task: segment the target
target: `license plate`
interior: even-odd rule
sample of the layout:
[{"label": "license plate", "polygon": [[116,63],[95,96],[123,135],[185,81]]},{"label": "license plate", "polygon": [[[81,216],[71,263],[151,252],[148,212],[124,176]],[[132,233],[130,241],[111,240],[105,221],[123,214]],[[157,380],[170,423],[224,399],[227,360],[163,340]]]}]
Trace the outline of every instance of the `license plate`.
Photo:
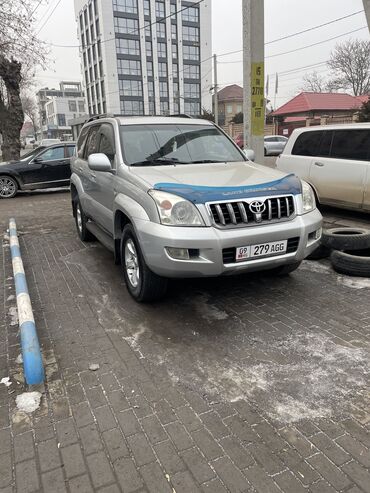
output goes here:
[{"label": "license plate", "polygon": [[259,244],[240,247],[236,248],[236,261],[238,262],[253,258],[271,256],[280,255],[286,253],[287,247],[287,240],[281,240],[283,241],[278,241]]}]

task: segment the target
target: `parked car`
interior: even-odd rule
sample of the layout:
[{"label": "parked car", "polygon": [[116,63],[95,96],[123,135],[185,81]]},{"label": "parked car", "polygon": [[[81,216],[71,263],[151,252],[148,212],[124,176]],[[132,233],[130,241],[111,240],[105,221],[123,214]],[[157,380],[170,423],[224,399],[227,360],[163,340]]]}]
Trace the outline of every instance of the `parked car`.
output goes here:
[{"label": "parked car", "polygon": [[293,172],[312,185],[319,203],[357,210],[361,209],[370,213],[370,123],[365,123],[358,124],[303,128],[294,130],[283,152],[277,160],[277,168],[285,172]]},{"label": "parked car", "polygon": [[277,135],[273,135],[269,136],[265,136],[264,139],[264,152],[265,156],[275,155],[279,155],[283,151],[288,140],[288,138],[283,136]]},{"label": "parked car", "polygon": [[116,261],[121,261],[127,288],[136,301],[148,301],[164,296],[168,278],[182,278],[236,274],[247,271],[272,270],[278,274],[286,274],[295,270],[303,259],[315,249],[321,236],[322,217],[315,204],[314,194],[310,186],[293,175],[249,162],[242,151],[214,124],[203,120],[169,117],[94,117],[82,128],[77,144],[77,153],[71,160],[71,194],[73,211],[79,236],[82,241],[97,238],[114,252]]},{"label": "parked car", "polygon": [[31,190],[54,187],[60,187],[69,185],[71,171],[70,168],[70,159],[74,152],[75,148],[75,143],[69,142],[46,147],[40,147],[31,151],[22,157],[17,161],[13,161],[0,163],[0,198],[11,198],[15,196],[19,190]]}]

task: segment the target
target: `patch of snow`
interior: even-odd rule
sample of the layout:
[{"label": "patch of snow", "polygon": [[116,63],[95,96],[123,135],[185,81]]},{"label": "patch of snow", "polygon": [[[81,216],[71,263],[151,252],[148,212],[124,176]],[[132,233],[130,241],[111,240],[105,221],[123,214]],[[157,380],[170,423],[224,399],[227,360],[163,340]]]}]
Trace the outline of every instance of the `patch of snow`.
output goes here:
[{"label": "patch of snow", "polygon": [[17,325],[18,323],[18,314],[17,309],[15,306],[11,306],[8,311],[8,315],[10,316],[10,325],[13,326]]},{"label": "patch of snow", "polygon": [[16,359],[15,361],[17,364],[21,364],[23,363],[23,359],[22,354],[19,354]]},{"label": "patch of snow", "polygon": [[4,234],[3,237],[5,241],[9,241],[10,239],[9,235],[8,234]]},{"label": "patch of snow", "polygon": [[100,367],[101,366],[97,363],[91,363],[89,366],[89,370],[93,371],[97,371]]},{"label": "patch of snow", "polygon": [[365,278],[349,276],[344,276],[338,275],[337,277],[337,281],[338,283],[350,288],[357,289],[361,289],[370,288],[370,280],[369,278]]},{"label": "patch of snow", "polygon": [[11,301],[15,299],[15,296],[13,295],[9,295],[7,299],[7,301]]},{"label": "patch of snow", "polygon": [[41,398],[42,396],[40,392],[26,392],[21,394],[16,397],[16,403],[18,410],[27,413],[31,413],[35,411],[40,405]]},{"label": "patch of snow", "polygon": [[303,261],[300,267],[300,269],[301,269],[317,273],[326,274],[333,272],[331,267],[330,264],[318,262],[319,261],[310,261],[304,260],[306,261]]},{"label": "patch of snow", "polygon": [[8,387],[13,384],[12,383],[11,381],[10,383],[10,377],[4,377],[0,380],[0,384],[4,384],[7,388]]}]

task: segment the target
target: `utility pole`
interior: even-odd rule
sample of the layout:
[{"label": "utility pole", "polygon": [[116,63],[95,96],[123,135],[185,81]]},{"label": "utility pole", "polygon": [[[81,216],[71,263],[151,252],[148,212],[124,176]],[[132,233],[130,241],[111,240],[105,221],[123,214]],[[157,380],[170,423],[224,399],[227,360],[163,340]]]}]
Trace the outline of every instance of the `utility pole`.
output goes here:
[{"label": "utility pole", "polygon": [[369,30],[370,32],[370,0],[363,0],[363,3],[366,16],[367,20],[367,22]]},{"label": "utility pole", "polygon": [[217,126],[219,122],[218,107],[218,85],[217,66],[217,56],[215,53],[213,57],[214,59],[214,102],[215,122]]},{"label": "utility pole", "polygon": [[264,133],[265,108],[264,87],[264,0],[243,0],[243,58],[244,114],[244,145],[249,148],[255,150],[256,160],[257,163],[263,163],[264,153],[264,145],[263,141]]}]

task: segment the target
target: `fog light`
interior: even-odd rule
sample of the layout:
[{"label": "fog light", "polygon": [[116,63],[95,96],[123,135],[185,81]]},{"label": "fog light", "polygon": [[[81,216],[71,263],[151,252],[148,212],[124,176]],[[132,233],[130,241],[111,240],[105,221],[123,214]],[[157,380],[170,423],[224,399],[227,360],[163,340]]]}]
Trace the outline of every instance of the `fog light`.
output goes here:
[{"label": "fog light", "polygon": [[177,260],[189,260],[190,258],[189,250],[185,248],[180,248],[166,247],[167,252],[170,257]]},{"label": "fog light", "polygon": [[322,234],[322,228],[319,228],[319,229],[315,231],[315,239],[317,240],[321,238]]}]

